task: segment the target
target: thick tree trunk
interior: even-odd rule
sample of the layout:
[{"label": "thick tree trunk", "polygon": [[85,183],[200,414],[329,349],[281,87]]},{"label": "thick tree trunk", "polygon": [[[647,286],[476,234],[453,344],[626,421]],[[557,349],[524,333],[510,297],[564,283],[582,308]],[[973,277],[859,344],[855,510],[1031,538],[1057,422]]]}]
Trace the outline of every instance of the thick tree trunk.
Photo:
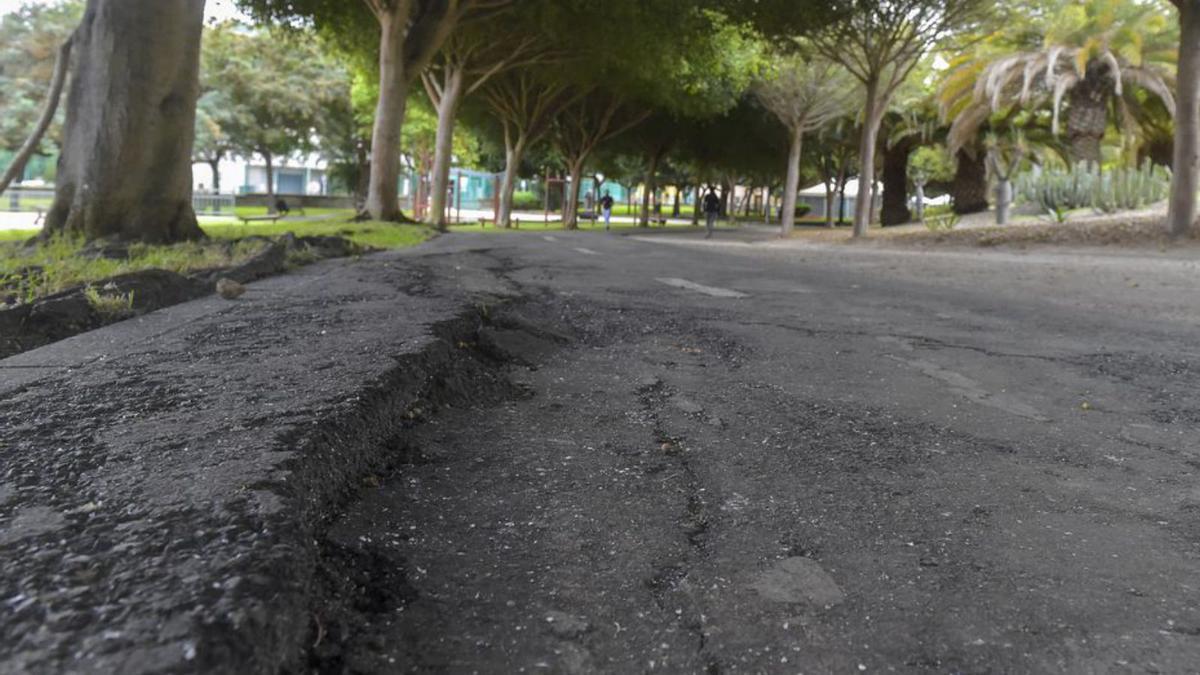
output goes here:
[{"label": "thick tree trunk", "polygon": [[803,133],[799,130],[792,130],[791,135],[787,169],[783,195],[780,234],[782,236],[789,236],[794,230],[797,197],[799,186]]},{"label": "thick tree trunk", "polygon": [[681,187],[675,184],[674,189],[674,193],[672,213],[672,218],[679,218],[681,211]]},{"label": "thick tree trunk", "polygon": [[[516,184],[527,141],[526,137],[522,133],[514,140],[506,131],[506,164],[500,190],[500,207],[495,220],[496,227],[509,228],[512,221],[513,201]],[[547,184],[546,188],[548,197],[549,188]]]},{"label": "thick tree trunk", "polygon": [[1101,163],[1101,151],[1102,143],[1108,124],[1108,110],[1107,103],[1113,88],[1105,68],[1098,62],[1088,64],[1084,79],[1071,89],[1068,97],[1067,126],[1067,133],[1072,161],[1096,165]]},{"label": "thick tree trunk", "polygon": [[1200,0],[1179,0],[1178,4],[1181,29],[1181,38],[1178,62],[1178,94],[1173,166],[1173,178],[1168,219],[1168,230],[1172,236],[1183,236],[1192,231],[1197,217],[1197,192],[1200,181]]},{"label": "thick tree trunk", "polygon": [[372,138],[371,171],[366,210],[373,219],[387,221],[399,221],[402,217],[399,201],[400,157],[400,138],[405,116],[409,79],[405,66],[405,34],[408,17],[401,17],[393,12],[382,12],[379,17],[381,29],[379,65],[380,69],[380,87]]},{"label": "thick tree trunk", "polygon": [[910,221],[913,217],[908,204],[908,161],[916,144],[914,138],[910,137],[899,141],[885,151],[883,161],[883,194],[881,220],[883,226],[901,225]]},{"label": "thick tree trunk", "polygon": [[652,196],[657,189],[657,172],[660,159],[661,153],[656,150],[649,156],[647,167],[644,178],[644,188],[639,223],[641,227],[648,227],[650,220],[650,204]]},{"label": "thick tree trunk", "polygon": [[586,158],[580,157],[569,161],[570,180],[567,185],[563,215],[563,224],[565,230],[578,230],[578,204],[583,172],[583,168]]},{"label": "thick tree trunk", "polygon": [[150,242],[166,242],[203,238],[192,207],[192,155],[204,0],[89,0],[75,39],[71,81],[55,200],[47,216],[44,236],[59,232],[80,233],[90,239],[110,236]]},{"label": "thick tree trunk", "polygon": [[950,187],[954,213],[962,215],[984,211],[988,209],[986,155],[981,149],[976,148],[973,153],[963,149],[958,151],[956,172]]},{"label": "thick tree trunk", "polygon": [[441,230],[445,230],[447,222],[446,213],[447,200],[449,196],[449,178],[453,157],[453,136],[464,83],[464,74],[461,69],[452,68],[447,72],[437,111],[438,117],[433,174],[432,199],[432,216],[429,220]]},{"label": "thick tree trunk", "polygon": [[853,236],[857,238],[866,236],[871,222],[874,199],[873,184],[875,173],[875,158],[878,135],[882,120],[883,102],[879,100],[878,82],[870,82],[866,88],[866,102],[864,123],[859,145],[860,171],[859,187],[855,205]]}]

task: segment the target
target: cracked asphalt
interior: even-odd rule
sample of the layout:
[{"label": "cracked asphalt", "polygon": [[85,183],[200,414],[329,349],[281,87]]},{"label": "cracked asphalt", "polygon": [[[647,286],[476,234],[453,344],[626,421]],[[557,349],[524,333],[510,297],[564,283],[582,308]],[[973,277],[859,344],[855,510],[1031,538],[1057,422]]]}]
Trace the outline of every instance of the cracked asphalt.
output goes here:
[{"label": "cracked asphalt", "polygon": [[414,428],[399,464],[366,487],[327,532],[331,561],[355,569],[354,627],[312,667],[323,671],[490,673],[1200,672],[1200,393],[1200,266],[1192,253],[1073,251],[900,251],[858,246],[814,246],[727,233],[708,243],[683,234],[643,238],[566,234],[447,236],[411,254],[412,263],[491,268],[520,299],[480,334],[488,353],[502,355],[519,396],[448,409]]}]

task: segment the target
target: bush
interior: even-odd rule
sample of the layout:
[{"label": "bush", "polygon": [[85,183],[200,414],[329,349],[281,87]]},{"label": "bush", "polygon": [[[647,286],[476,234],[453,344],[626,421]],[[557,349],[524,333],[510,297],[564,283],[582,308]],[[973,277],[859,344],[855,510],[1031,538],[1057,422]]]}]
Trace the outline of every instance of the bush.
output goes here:
[{"label": "bush", "polygon": [[795,219],[801,219],[808,215],[812,210],[811,204],[803,203],[798,203],[795,210]]},{"label": "bush", "polygon": [[937,232],[953,230],[961,221],[961,217],[952,211],[948,211],[939,215],[935,215],[931,217],[927,217],[924,223],[927,229],[932,232]]},{"label": "bush", "polygon": [[1016,193],[1026,202],[1035,204],[1058,222],[1062,222],[1069,211],[1089,206],[1098,212],[1111,213],[1123,210],[1136,210],[1165,199],[1170,189],[1170,172],[1154,167],[1148,160],[1139,169],[1119,168],[1103,172],[1096,168],[1090,168],[1083,163],[1067,169],[1044,169],[1037,173],[1030,172],[1019,177],[1015,182]]},{"label": "bush", "polygon": [[544,207],[544,201],[533,192],[525,191],[523,192],[515,192],[513,198],[513,209],[524,211],[541,211]]}]

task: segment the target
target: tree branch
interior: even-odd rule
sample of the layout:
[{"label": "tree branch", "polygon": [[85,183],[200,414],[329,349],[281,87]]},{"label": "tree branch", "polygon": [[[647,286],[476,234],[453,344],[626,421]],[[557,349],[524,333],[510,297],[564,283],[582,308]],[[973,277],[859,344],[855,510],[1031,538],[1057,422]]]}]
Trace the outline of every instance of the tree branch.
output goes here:
[{"label": "tree branch", "polygon": [[70,56],[77,33],[73,33],[59,48],[56,62],[42,115],[30,136],[18,151],[9,167],[0,179],[0,193],[4,192],[23,170],[28,160],[36,151],[44,135],[52,123],[58,108],[69,70]]}]

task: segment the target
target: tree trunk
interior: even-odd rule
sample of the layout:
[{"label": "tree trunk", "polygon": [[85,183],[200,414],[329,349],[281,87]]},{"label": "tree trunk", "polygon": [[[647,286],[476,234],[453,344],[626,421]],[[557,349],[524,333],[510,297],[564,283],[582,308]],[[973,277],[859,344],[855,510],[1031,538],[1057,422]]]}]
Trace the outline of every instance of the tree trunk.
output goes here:
[{"label": "tree trunk", "polygon": [[678,184],[674,186],[674,194],[672,214],[672,218],[679,218],[681,211],[681,188]]},{"label": "tree trunk", "polygon": [[214,194],[219,194],[221,186],[220,167],[220,158],[214,158],[207,161],[212,171],[212,190]]},{"label": "tree trunk", "polygon": [[698,226],[700,221],[702,198],[704,185],[698,185],[695,190],[693,202],[692,225],[694,226]]},{"label": "tree trunk", "polygon": [[729,219],[729,208],[735,186],[732,181],[724,181],[720,187],[720,201],[719,216],[723,219]]},{"label": "tree trunk", "polygon": [[273,154],[269,152],[265,152],[260,153],[264,156],[267,188],[266,190],[268,205],[268,213],[276,213],[276,196],[273,161]]},{"label": "tree trunk", "polygon": [[585,158],[581,157],[569,161],[570,180],[567,185],[563,214],[563,224],[565,230],[578,230],[578,202]]},{"label": "tree trunk", "polygon": [[[523,133],[519,133],[518,138],[512,139],[510,133],[506,131],[505,135],[506,155],[506,164],[500,190],[500,207],[495,219],[496,227],[507,228],[511,226],[514,193],[517,179],[527,140]],[[547,200],[549,193],[549,185],[545,185]]]},{"label": "tree trunk", "polygon": [[964,149],[958,150],[956,172],[949,189],[952,199],[954,213],[962,215],[984,211],[988,209],[987,190],[987,174],[985,152],[976,147],[973,152]]},{"label": "tree trunk", "polygon": [[825,186],[825,226],[828,228],[834,228],[834,201],[835,195],[834,182],[831,180],[826,180],[824,184]]},{"label": "tree trunk", "polygon": [[794,230],[797,195],[799,187],[803,133],[799,130],[792,130],[782,205],[780,236],[789,236]]},{"label": "tree trunk", "polygon": [[1067,126],[1067,133],[1072,161],[1085,163],[1098,166],[1101,162],[1101,151],[1102,143],[1108,124],[1108,110],[1107,103],[1113,88],[1105,69],[1098,61],[1088,64],[1084,79],[1071,89],[1068,97]]},{"label": "tree trunk", "polygon": [[864,124],[859,146],[860,168],[859,187],[855,205],[853,236],[858,238],[867,236],[872,215],[873,199],[873,184],[875,173],[875,158],[878,135],[882,120],[883,106],[879,100],[878,82],[869,82],[866,88],[866,100]]},{"label": "tree trunk", "polygon": [[925,223],[925,183],[918,180],[915,184],[916,212],[916,218],[918,222]]},{"label": "tree trunk", "polygon": [[1013,190],[1011,181],[1005,177],[998,180],[996,187],[996,221],[998,225],[1008,225],[1010,220],[1010,208],[1013,197]]},{"label": "tree trunk", "polygon": [[109,236],[152,242],[166,242],[203,238],[192,207],[192,157],[204,0],[89,0],[74,42],[74,74],[71,80],[55,201],[47,215],[44,237],[57,232],[78,232],[91,239]]},{"label": "tree trunk", "polygon": [[1179,0],[1178,4],[1181,35],[1178,63],[1178,94],[1173,166],[1173,178],[1168,219],[1169,234],[1176,237],[1187,235],[1193,229],[1197,215],[1197,192],[1200,180],[1200,0]]},{"label": "tree trunk", "polygon": [[464,72],[458,68],[449,68],[437,109],[438,118],[433,173],[432,200],[432,218],[429,220],[444,232],[447,223],[446,208],[449,195],[449,178],[453,156],[453,136],[464,83]]},{"label": "tree trunk", "polygon": [[765,225],[769,225],[771,221],[771,204],[772,190],[770,185],[766,185],[763,189],[764,190],[763,213]]},{"label": "tree trunk", "polygon": [[23,176],[29,159],[36,153],[46,132],[54,120],[66,82],[70,64],[70,59],[75,38],[71,35],[59,48],[45,104],[41,115],[31,135],[15,154],[8,168],[0,179],[0,193],[4,192],[19,176]]},{"label": "tree trunk", "polygon": [[379,18],[381,29],[379,64],[380,70],[379,96],[373,129],[371,157],[371,171],[366,210],[373,219],[385,221],[399,221],[402,217],[399,204],[400,148],[401,130],[404,122],[409,81],[405,66],[405,35],[408,19],[391,10],[381,12]]},{"label": "tree trunk", "polygon": [[912,136],[901,140],[885,151],[883,161],[883,194],[881,220],[883,226],[901,225],[910,221],[913,217],[908,205],[908,162],[916,143]]},{"label": "tree trunk", "polygon": [[648,227],[650,219],[650,202],[653,194],[657,188],[656,180],[658,164],[660,159],[660,152],[656,150],[650,154],[644,180],[644,189],[641,208],[640,222],[639,223],[641,227]]}]

